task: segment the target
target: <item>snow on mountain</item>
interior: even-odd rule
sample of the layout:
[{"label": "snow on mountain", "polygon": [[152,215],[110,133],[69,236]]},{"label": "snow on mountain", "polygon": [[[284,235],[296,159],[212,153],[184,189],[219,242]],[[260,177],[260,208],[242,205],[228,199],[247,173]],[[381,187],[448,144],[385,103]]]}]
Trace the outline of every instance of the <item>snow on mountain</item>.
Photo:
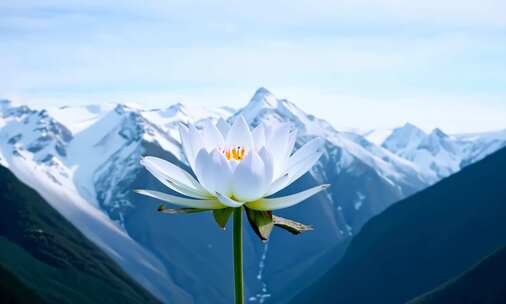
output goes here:
[{"label": "snow on mountain", "polygon": [[[392,152],[411,162],[417,166],[420,172],[433,176],[433,183],[439,178],[446,176],[449,172],[455,168],[455,160],[450,157],[449,152],[453,153],[455,151],[446,151],[445,147],[451,146],[446,139],[447,136],[438,129],[430,134],[427,134],[417,127],[407,122],[404,126],[394,129],[390,135],[385,140],[382,144],[383,147]],[[445,167],[443,171],[441,166]],[[445,168],[449,166],[451,168]]]},{"label": "snow on mountain", "polygon": [[390,183],[394,184],[400,182],[415,183],[417,187],[426,182],[426,177],[419,174],[414,166],[410,163],[387,150],[381,148],[370,142],[362,136],[357,134],[346,132],[339,132],[333,128],[331,124],[324,120],[304,112],[293,103],[284,99],[277,99],[274,95],[264,88],[260,88],[255,94],[248,105],[236,113],[244,116],[252,125],[256,125],[262,122],[274,123],[289,122],[298,134],[298,143],[301,145],[310,138],[315,137],[320,137],[326,139],[329,143],[329,147],[339,147],[343,152],[339,165],[340,169],[347,168],[352,168],[354,158],[374,168]]},{"label": "snow on mountain", "polygon": [[462,147],[462,151],[468,156],[462,161],[462,166],[470,164],[482,159],[486,156],[496,151],[502,147],[506,145],[506,129],[498,131],[473,134],[468,134],[454,135],[453,137]]},{"label": "snow on mountain", "polygon": [[301,135],[323,135],[335,132],[332,126],[326,121],[307,114],[302,111],[293,103],[285,99],[278,99],[270,92],[264,88],[259,88],[256,92],[248,104],[243,108],[236,112],[235,116],[239,114],[243,115],[250,124],[254,126],[262,122],[271,123],[290,122],[295,130]]},{"label": "snow on mountain", "polygon": [[183,291],[173,283],[172,279],[155,256],[143,248],[127,235],[123,229],[112,221],[102,210],[98,208],[82,195],[78,188],[80,181],[74,180],[76,171],[79,167],[90,165],[86,161],[89,157],[84,157],[76,163],[76,155],[68,155],[74,153],[72,145],[75,139],[68,129],[48,115],[46,111],[37,111],[24,106],[19,107],[4,107],[1,114],[0,145],[3,165],[7,167],[21,180],[39,192],[46,200],[89,238],[97,244],[116,260],[130,275],[136,279],[155,295],[167,301],[171,300],[172,296],[164,292],[170,286],[176,296],[185,296]]},{"label": "snow on mountain", "polygon": [[[228,243],[219,232],[214,233],[212,220],[202,216],[194,226],[196,230],[188,229],[181,231],[177,217],[169,221],[160,218],[145,201],[141,202],[130,191],[135,187],[149,187],[165,189],[141,168],[139,161],[144,154],[156,155],[184,165],[186,161],[182,152],[177,127],[180,123],[199,123],[204,119],[232,119],[241,113],[253,127],[261,123],[289,123],[297,135],[296,148],[315,137],[324,138],[325,153],[315,167],[292,186],[290,190],[299,190],[318,183],[329,183],[333,186],[326,192],[312,199],[313,208],[294,207],[280,214],[318,226],[317,232],[304,236],[309,248],[300,252],[296,240],[282,238],[265,248],[246,238],[245,243],[251,250],[251,265],[270,263],[277,270],[273,272],[263,271],[261,284],[250,289],[269,287],[289,294],[297,292],[287,283],[312,264],[299,261],[311,261],[360,229],[365,222],[394,202],[415,192],[506,144],[506,131],[483,135],[475,134],[449,136],[437,129],[428,134],[411,124],[392,130],[374,130],[362,133],[337,131],[327,122],[303,111],[290,101],[277,98],[265,88],[259,88],[247,105],[238,111],[228,108],[207,109],[178,103],[167,108],[146,110],[132,105],[97,105],[54,108],[47,111],[36,111],[25,106],[13,107],[8,101],[0,101],[0,163],[9,168],[21,179],[42,194],[55,208],[104,249],[129,273],[148,289],[170,302],[167,293],[225,304],[228,284],[202,285],[197,268],[210,267],[206,275],[223,276],[223,267],[228,267],[228,260],[222,249]],[[294,256],[286,257],[281,253],[287,248],[294,248]],[[200,255],[204,254],[216,262],[211,268]],[[202,229],[210,232],[206,239],[200,239]]]},{"label": "snow on mountain", "polygon": [[[152,142],[182,158],[178,140],[173,138],[153,123],[144,118],[137,110],[121,105],[100,107],[94,106],[54,109],[50,112],[61,120],[63,124],[50,116],[48,110],[37,111],[26,106],[12,107],[8,101],[1,101],[0,133],[0,162],[24,182],[38,191],[48,202],[86,235],[108,253],[129,273],[154,294],[169,302],[173,296],[186,297],[185,292],[173,283],[172,279],[158,259],[129,236],[122,226],[121,218],[111,219],[112,210],[125,202],[116,199],[110,200],[103,196],[111,195],[116,185],[124,182],[132,171],[140,167],[139,162],[142,152],[141,141]],[[108,189],[98,188],[97,178],[103,175],[103,170],[119,159],[131,159],[129,166],[122,166],[114,175],[108,174]],[[170,295],[166,292],[169,287],[174,294]]]},{"label": "snow on mountain", "polygon": [[448,135],[437,127],[428,134],[417,127],[409,123],[401,127],[394,129],[390,135],[382,142],[382,146],[388,150],[411,162],[418,168],[419,172],[433,176],[434,182],[440,179],[456,172],[465,166],[481,159],[491,153],[506,145],[506,130],[488,133],[457,135]]},{"label": "snow on mountain", "polygon": [[506,140],[506,129],[503,129],[503,130],[487,132],[478,133],[474,133],[456,134],[452,136],[458,140],[462,140],[470,142],[496,141],[501,141]]},{"label": "snow on mountain", "polygon": [[102,105],[71,106],[64,106],[56,108],[51,108],[47,109],[49,115],[62,124],[68,129],[75,135],[81,131],[87,128],[93,124],[104,115],[110,111],[116,106],[113,104],[104,104]]},{"label": "snow on mountain", "polygon": [[379,146],[392,134],[393,130],[394,129],[374,129],[363,132],[350,132],[353,133],[359,134],[361,135],[371,142]]},{"label": "snow on mountain", "polygon": [[417,152],[414,161],[416,164],[425,169],[430,168],[437,176],[439,178],[445,177],[459,170],[462,159],[459,147],[453,143],[447,135],[439,129],[436,128],[420,142],[417,148]]},{"label": "snow on mountain", "polygon": [[177,103],[165,109],[156,109],[140,111],[140,113],[144,118],[168,133],[174,138],[179,138],[177,124],[182,122],[187,123],[191,122],[195,123],[203,119],[210,118],[211,120],[215,120],[221,117],[226,118],[230,116],[234,111],[234,109],[226,107],[214,108],[208,108],[191,105],[184,105],[180,103]]},{"label": "snow on mountain", "polygon": [[409,150],[419,145],[421,141],[425,138],[427,134],[423,131],[417,127],[407,122],[403,127],[397,128],[392,131],[392,132],[385,140],[382,144],[383,146],[391,151],[400,151]]}]

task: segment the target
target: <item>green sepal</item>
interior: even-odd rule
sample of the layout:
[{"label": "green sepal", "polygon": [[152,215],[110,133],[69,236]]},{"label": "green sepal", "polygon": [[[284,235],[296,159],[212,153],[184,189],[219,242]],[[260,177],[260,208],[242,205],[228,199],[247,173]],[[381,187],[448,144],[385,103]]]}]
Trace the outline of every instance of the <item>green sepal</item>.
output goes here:
[{"label": "green sepal", "polygon": [[261,240],[266,240],[268,239],[273,228],[273,220],[272,211],[259,211],[250,209],[246,207],[245,208],[247,214],[248,220],[254,232],[259,236]]},{"label": "green sepal", "polygon": [[223,209],[217,209],[213,210],[213,215],[216,222],[220,228],[225,229],[227,223],[229,218],[233,211],[233,208],[225,208]]},{"label": "green sepal", "polygon": [[284,229],[292,233],[293,234],[297,235],[303,232],[314,230],[312,227],[295,221],[277,216],[272,216],[273,222],[276,226]]},{"label": "green sepal", "polygon": [[158,207],[158,209],[157,210],[162,213],[171,214],[185,214],[196,213],[201,212],[210,211],[210,209],[188,208],[169,208],[162,204]]}]

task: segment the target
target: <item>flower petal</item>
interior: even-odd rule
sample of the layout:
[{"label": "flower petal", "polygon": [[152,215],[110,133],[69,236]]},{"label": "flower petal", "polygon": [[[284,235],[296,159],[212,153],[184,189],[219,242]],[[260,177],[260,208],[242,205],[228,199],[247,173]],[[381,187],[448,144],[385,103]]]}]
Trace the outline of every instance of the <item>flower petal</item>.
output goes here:
[{"label": "flower petal", "polygon": [[196,174],[198,179],[204,188],[211,193],[220,192],[226,195],[230,195],[232,190],[231,183],[232,171],[229,163],[221,152],[215,149],[209,153],[203,148],[198,154],[196,160]]},{"label": "flower petal", "polygon": [[288,173],[285,173],[285,174],[275,180],[271,184],[264,196],[269,196],[285,188],[287,185],[289,181],[290,177]]},{"label": "flower petal", "polygon": [[207,119],[203,121],[203,123],[202,138],[207,150],[210,151],[215,148],[224,146],[224,138],[222,134],[214,124],[208,119]]},{"label": "flower petal", "polygon": [[204,147],[204,143],[201,136],[199,131],[197,130],[193,124],[189,124],[189,132],[190,138],[192,145],[192,149],[194,157],[196,157],[197,153]]},{"label": "flower petal", "polygon": [[181,124],[179,129],[184,153],[193,171],[195,171],[195,159],[197,154],[204,145],[199,133],[192,124],[188,128]]},{"label": "flower petal", "polygon": [[294,194],[282,197],[274,198],[263,198],[253,202],[246,203],[247,207],[254,210],[264,211],[281,209],[295,205],[301,202],[319,192],[329,187],[328,183],[323,185],[317,186],[301,192]]},{"label": "flower petal", "polygon": [[264,147],[266,142],[265,128],[263,124],[259,124],[252,132],[254,146],[257,151]]},{"label": "flower petal", "polygon": [[238,202],[234,200],[233,200],[226,196],[218,192],[216,192],[216,196],[219,201],[224,205],[229,207],[236,208],[241,206],[245,203],[243,202]]},{"label": "flower petal", "polygon": [[312,154],[306,157],[306,158],[295,164],[289,169],[288,173],[290,177],[290,182],[294,181],[310,170],[320,158],[323,153],[323,151],[317,151]]},{"label": "flower petal", "polygon": [[282,125],[279,123],[275,123],[273,124],[264,124],[265,134],[266,143],[270,142],[271,139],[274,132],[272,132]]},{"label": "flower petal", "polygon": [[323,152],[321,151],[316,151],[312,153],[314,154],[309,155],[304,159],[300,159],[299,163],[295,163],[290,167],[289,167],[287,172],[288,178],[283,180],[285,182],[280,182],[275,185],[273,184],[269,190],[265,195],[266,196],[272,195],[281,190],[285,188],[295,181],[311,169],[319,159]]},{"label": "flower petal", "polygon": [[226,139],[227,134],[230,129],[230,125],[222,118],[220,117],[218,121],[216,126],[217,128],[221,133],[224,139],[225,137]]},{"label": "flower petal", "polygon": [[232,181],[233,187],[233,193],[236,198],[241,201],[252,201],[260,198],[265,190],[266,168],[262,159],[254,150],[249,152],[244,159],[239,163],[233,175]]},{"label": "flower petal", "polygon": [[293,166],[297,163],[304,159],[309,155],[320,149],[322,146],[322,139],[318,138],[315,138],[305,144],[301,147],[290,157],[288,161],[287,166],[289,168]]},{"label": "flower petal", "polygon": [[201,192],[205,192],[205,190],[192,175],[183,169],[163,159],[156,157],[150,156],[146,156],[141,159],[141,163],[143,166],[153,168],[163,176],[174,180],[179,183],[191,189]]},{"label": "flower petal", "polygon": [[177,205],[186,207],[202,209],[221,209],[226,207],[225,205],[221,204],[218,200],[214,199],[205,200],[184,198],[156,191],[148,190],[134,190],[134,192],[151,197]]},{"label": "flower petal", "polygon": [[272,184],[270,189],[264,196],[268,196],[273,194],[283,189],[299,178],[307,172],[318,160],[322,156],[322,151],[320,151],[322,144],[322,140],[319,138],[315,138],[304,145],[295,152],[287,161],[287,165],[285,171],[288,176],[287,178],[278,178],[275,183]]},{"label": "flower petal", "polygon": [[189,135],[189,129],[185,126],[183,124],[179,124],[179,131],[181,142],[182,148],[187,160],[189,165],[193,168],[192,164],[194,160],[194,157],[192,157],[192,150],[191,143]]},{"label": "flower petal", "polygon": [[323,153],[323,151],[321,150],[317,150],[308,155],[305,156],[305,158],[301,158],[298,162],[291,164],[291,165],[288,169],[288,173],[290,177],[290,183],[294,181],[303,175],[311,169],[321,157]]},{"label": "flower petal", "polygon": [[264,164],[265,168],[264,183],[262,192],[265,192],[270,186],[272,182],[273,178],[273,172],[274,166],[271,153],[264,147],[262,148],[261,148],[258,154],[262,160]]},{"label": "flower petal", "polygon": [[235,120],[232,126],[227,135],[226,144],[228,147],[237,146],[245,147],[247,149],[253,149],[253,138],[248,125],[246,121],[242,115],[239,115]]},{"label": "flower petal", "polygon": [[287,122],[278,126],[272,130],[272,134],[269,139],[265,146],[272,152],[274,167],[274,176],[276,177],[281,175],[283,169],[285,168],[287,156],[290,151],[287,151],[290,137],[290,126]]},{"label": "flower petal", "polygon": [[297,132],[296,130],[290,133],[287,148],[287,154],[286,152],[287,158],[291,155],[294,148],[297,137]]},{"label": "flower petal", "polygon": [[206,172],[206,167],[209,162],[210,164],[210,156],[206,149],[202,148],[198,153],[195,160],[195,167],[194,171],[197,178],[199,182],[205,189],[211,193],[215,193],[214,192],[212,188],[212,184],[208,184],[205,174]]},{"label": "flower petal", "polygon": [[288,142],[287,143],[286,150],[281,154],[285,156],[280,161],[280,167],[278,172],[276,173],[281,174],[282,172],[286,172],[287,168],[291,168],[288,165],[288,161],[290,157],[292,151],[293,151],[297,136],[297,133],[298,132],[294,131],[289,134]]},{"label": "flower petal", "polygon": [[175,191],[187,196],[204,199],[211,196],[192,176],[182,169],[162,159],[154,157],[145,157],[141,160],[141,164],[156,178],[166,186]]}]

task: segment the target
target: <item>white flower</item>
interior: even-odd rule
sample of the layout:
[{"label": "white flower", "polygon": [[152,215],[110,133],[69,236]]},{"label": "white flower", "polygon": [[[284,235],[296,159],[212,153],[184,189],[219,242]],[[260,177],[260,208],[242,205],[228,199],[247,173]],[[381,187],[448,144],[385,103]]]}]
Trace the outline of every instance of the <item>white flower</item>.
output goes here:
[{"label": "white flower", "polygon": [[290,132],[289,124],[280,124],[272,127],[262,124],[251,131],[243,116],[238,116],[231,127],[222,119],[215,125],[210,121],[205,121],[202,130],[198,131],[193,125],[179,127],[184,152],[196,179],[189,173],[175,165],[162,159],[149,156],[142,159],[141,164],[166,186],[187,197],[181,197],[150,190],[136,190],[139,193],[181,206],[202,209],[220,209],[228,207],[238,207],[245,205],[252,210],[275,210],[295,205],[326,188],[329,185],[322,185],[288,196],[272,198],[270,196],[285,188],[309,170],[322,155],[320,139],[310,141],[291,155],[296,137],[295,132]]}]

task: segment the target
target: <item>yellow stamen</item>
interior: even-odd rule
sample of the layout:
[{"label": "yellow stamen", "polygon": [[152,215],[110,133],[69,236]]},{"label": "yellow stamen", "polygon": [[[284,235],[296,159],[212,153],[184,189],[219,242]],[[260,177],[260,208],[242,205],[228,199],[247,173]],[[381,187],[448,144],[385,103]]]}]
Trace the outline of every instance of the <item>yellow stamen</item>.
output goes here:
[{"label": "yellow stamen", "polygon": [[221,151],[227,160],[239,160],[237,161],[244,159],[244,158],[246,154],[246,150],[244,147],[238,146],[231,149],[225,148],[221,150]]}]

